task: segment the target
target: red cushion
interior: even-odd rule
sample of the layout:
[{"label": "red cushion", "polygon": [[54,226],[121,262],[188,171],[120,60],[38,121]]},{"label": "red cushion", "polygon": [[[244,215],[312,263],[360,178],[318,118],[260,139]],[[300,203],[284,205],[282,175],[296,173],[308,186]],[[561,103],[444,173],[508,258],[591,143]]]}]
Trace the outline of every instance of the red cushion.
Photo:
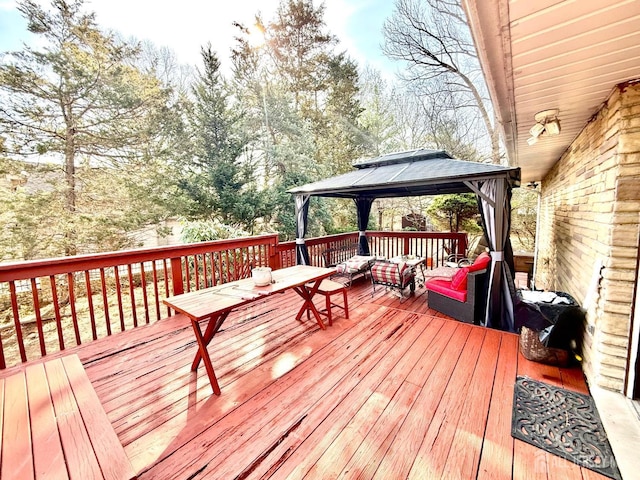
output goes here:
[{"label": "red cushion", "polygon": [[462,291],[466,291],[467,287],[467,279],[469,270],[468,266],[463,268],[461,268],[456,272],[451,281],[451,287],[455,290]]},{"label": "red cushion", "polygon": [[489,253],[483,252],[476,258],[473,264],[468,267],[469,271],[470,272],[482,270],[487,268],[491,261],[491,257]]},{"label": "red cushion", "polygon": [[436,292],[461,302],[466,302],[467,296],[467,291],[461,291],[455,290],[451,288],[451,282],[446,280],[438,279],[434,279],[426,282],[425,287],[429,290]]}]

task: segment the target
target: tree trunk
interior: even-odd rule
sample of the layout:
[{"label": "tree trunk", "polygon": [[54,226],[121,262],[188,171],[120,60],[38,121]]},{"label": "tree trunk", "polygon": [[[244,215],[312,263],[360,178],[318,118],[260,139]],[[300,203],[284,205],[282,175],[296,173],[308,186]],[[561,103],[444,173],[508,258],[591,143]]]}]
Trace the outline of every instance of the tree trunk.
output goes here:
[{"label": "tree trunk", "polygon": [[[65,208],[72,218],[76,210],[75,160],[75,128],[71,126],[67,128],[66,134],[65,157],[64,168],[66,188],[65,197]],[[70,230],[66,230],[65,255],[70,256],[77,254],[77,248],[75,241],[74,229],[73,226]]]}]

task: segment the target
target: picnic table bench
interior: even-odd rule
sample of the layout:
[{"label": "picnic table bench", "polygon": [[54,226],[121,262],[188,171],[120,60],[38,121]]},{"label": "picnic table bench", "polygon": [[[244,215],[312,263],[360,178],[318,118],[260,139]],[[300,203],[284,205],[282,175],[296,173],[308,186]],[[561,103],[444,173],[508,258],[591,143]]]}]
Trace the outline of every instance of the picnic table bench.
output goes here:
[{"label": "picnic table bench", "polygon": [[120,480],[137,478],[133,468],[93,388],[77,355],[74,354],[27,366],[24,370],[0,378],[0,442],[1,452],[0,477],[4,480],[14,479],[26,480],[38,478],[91,480],[98,479]]}]

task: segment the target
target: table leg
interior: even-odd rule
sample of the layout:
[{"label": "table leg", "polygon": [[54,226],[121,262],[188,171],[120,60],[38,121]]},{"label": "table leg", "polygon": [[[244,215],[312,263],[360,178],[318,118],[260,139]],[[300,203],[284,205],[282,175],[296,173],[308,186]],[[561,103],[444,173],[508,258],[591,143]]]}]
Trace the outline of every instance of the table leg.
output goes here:
[{"label": "table leg", "polygon": [[208,353],[207,347],[229,314],[231,312],[227,311],[215,316],[211,317],[208,322],[207,328],[203,334],[197,321],[191,320],[192,325],[198,346],[198,349],[191,367],[191,371],[196,371],[201,359],[204,363],[213,391],[216,395],[220,395],[221,391]]},{"label": "table leg", "polygon": [[305,286],[297,287],[293,288],[304,300],[304,302],[296,316],[297,321],[301,319],[302,315],[310,310],[314,315],[318,324],[324,331],[326,328],[318,311],[313,302],[313,297],[317,292],[323,279],[315,281],[313,286],[309,287]]}]

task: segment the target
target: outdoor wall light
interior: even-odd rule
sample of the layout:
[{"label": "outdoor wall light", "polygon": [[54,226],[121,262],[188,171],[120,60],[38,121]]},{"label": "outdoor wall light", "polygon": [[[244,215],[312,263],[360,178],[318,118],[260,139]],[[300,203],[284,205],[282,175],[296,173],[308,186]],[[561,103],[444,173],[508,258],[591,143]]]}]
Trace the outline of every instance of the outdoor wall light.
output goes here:
[{"label": "outdoor wall light", "polygon": [[558,120],[557,119],[553,119],[545,124],[545,131],[550,135],[558,135],[560,132],[560,125]]},{"label": "outdoor wall light", "polygon": [[541,123],[536,123],[532,128],[531,126],[530,133],[531,135],[536,138],[543,133],[544,129],[545,131],[545,126]]},{"label": "outdoor wall light", "polygon": [[531,128],[529,132],[532,136],[526,142],[531,146],[538,142],[538,137],[544,133],[551,135],[558,135],[560,132],[560,124],[558,118],[559,109],[551,109],[549,110],[542,111],[535,114],[534,118],[536,122]]}]

